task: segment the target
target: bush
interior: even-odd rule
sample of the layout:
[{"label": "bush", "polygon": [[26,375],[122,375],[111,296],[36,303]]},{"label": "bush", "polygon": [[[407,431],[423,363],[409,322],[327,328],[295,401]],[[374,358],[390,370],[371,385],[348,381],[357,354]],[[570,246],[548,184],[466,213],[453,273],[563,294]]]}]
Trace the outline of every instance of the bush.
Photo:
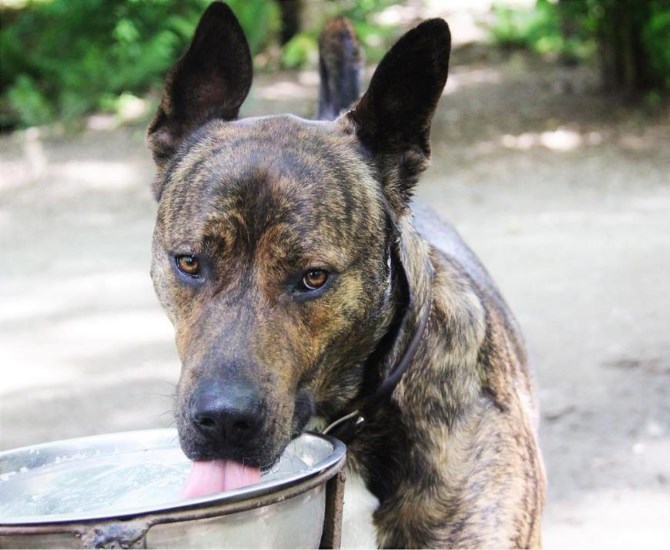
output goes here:
[{"label": "bush", "polygon": [[[0,74],[0,124],[4,127],[44,124],[56,120],[75,120],[88,112],[114,104],[114,99],[124,93],[141,95],[151,88],[160,86],[166,71],[188,44],[197,21],[210,0],[54,0],[28,3],[12,13],[3,7],[3,26],[0,32],[2,63]],[[267,43],[274,5],[263,0],[235,0],[229,3],[236,12],[247,33],[253,51],[257,51]]]},{"label": "bush", "polygon": [[[0,71],[0,129],[45,124],[58,120],[73,121],[94,110],[115,110],[119,97],[142,96],[152,89],[160,87],[166,71],[187,45],[200,16],[212,0],[14,0],[1,6],[0,49],[2,56]],[[393,4],[393,0],[339,0],[324,3],[322,17],[339,13],[351,18],[370,59],[377,58],[393,30],[369,22],[370,16]],[[279,33],[281,22],[277,3],[269,0],[226,0],[240,20],[254,55],[267,48]],[[318,25],[314,29],[298,33],[284,48],[282,60],[285,66],[293,68],[302,66],[315,57]]]},{"label": "bush", "polygon": [[504,47],[525,47],[542,54],[555,54],[565,60],[576,61],[597,57],[603,79],[603,86],[608,89],[634,94],[645,93],[654,90],[670,90],[670,0],[639,1],[633,0],[537,0],[533,9],[508,8],[498,5],[494,7],[495,20],[490,30],[494,43]]},{"label": "bush", "polygon": [[586,59],[593,55],[595,48],[594,37],[584,24],[582,9],[584,4],[578,1],[565,3],[559,7],[554,3],[547,0],[538,0],[534,8],[513,8],[497,4],[493,5],[494,22],[489,30],[494,43],[504,48],[522,48],[529,49],[543,55],[555,55],[568,63]]},{"label": "bush", "polygon": [[666,89],[670,89],[670,5],[665,7],[660,4],[654,4],[652,14],[647,23],[643,31],[642,38],[646,50],[652,54],[650,58],[649,62],[654,73],[662,80],[662,84]]}]

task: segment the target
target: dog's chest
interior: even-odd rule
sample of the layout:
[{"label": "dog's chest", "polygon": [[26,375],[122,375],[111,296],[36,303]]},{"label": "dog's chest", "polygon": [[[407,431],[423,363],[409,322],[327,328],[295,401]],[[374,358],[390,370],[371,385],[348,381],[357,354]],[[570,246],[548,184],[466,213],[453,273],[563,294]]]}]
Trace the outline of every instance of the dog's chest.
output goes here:
[{"label": "dog's chest", "polygon": [[341,548],[377,548],[376,531],[373,522],[373,514],[379,505],[379,501],[367,488],[361,476],[347,469],[344,499]]}]

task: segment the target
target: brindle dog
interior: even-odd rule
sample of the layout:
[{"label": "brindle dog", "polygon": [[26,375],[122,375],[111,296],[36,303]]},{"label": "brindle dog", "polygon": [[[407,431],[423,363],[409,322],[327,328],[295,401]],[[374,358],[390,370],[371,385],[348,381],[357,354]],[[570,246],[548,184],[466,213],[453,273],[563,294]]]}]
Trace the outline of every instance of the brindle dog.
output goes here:
[{"label": "brindle dog", "polygon": [[[539,547],[540,521],[544,498],[544,473],[536,436],[537,411],[522,338],[511,313],[483,267],[453,229],[411,202],[412,191],[430,158],[429,134],[432,117],[447,78],[451,34],[445,21],[428,20],[403,36],[381,61],[363,98],[333,121],[308,121],[289,115],[236,119],[252,81],[252,62],[243,31],[228,6],[214,2],[203,15],[189,49],[168,74],[162,101],[147,134],[158,170],[153,189],[159,204],[154,237],[152,275],[158,296],[174,325],[182,370],[177,392],[177,421],[182,449],[193,460],[228,459],[260,467],[274,464],[286,446],[316,415],[330,422],[347,417],[330,431],[348,439],[348,467],[372,494],[377,545],[388,547]],[[322,90],[322,111],[338,115],[337,94]],[[336,25],[325,46],[339,34],[347,40],[346,26]]]}]

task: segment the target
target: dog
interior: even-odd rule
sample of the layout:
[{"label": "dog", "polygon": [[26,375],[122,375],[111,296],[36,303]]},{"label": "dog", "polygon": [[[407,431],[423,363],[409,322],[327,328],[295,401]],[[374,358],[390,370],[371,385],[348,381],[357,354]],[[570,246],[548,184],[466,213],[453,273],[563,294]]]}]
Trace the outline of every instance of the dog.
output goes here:
[{"label": "dog", "polygon": [[252,82],[252,62],[245,36],[231,9],[216,1],[204,12],[188,49],[167,74],[163,97],[146,135],[157,168],[153,188],[158,204],[151,273],[158,298],[173,323],[182,370],[177,388],[176,417],[181,447],[188,457],[215,477],[217,467],[253,481],[259,470],[275,463],[288,443],[320,419],[349,446],[342,546],[419,547],[539,547],[546,478],[536,435],[537,407],[522,338],[514,318],[484,268],[451,226],[412,200],[412,192],[430,160],[430,123],[446,82],[451,44],[449,26],[441,19],[426,20],[400,38],[380,62],[365,93],[357,99],[360,58],[350,27],[342,20],[327,27],[322,46],[320,113],[325,120],[306,120],[290,115],[237,119]]}]

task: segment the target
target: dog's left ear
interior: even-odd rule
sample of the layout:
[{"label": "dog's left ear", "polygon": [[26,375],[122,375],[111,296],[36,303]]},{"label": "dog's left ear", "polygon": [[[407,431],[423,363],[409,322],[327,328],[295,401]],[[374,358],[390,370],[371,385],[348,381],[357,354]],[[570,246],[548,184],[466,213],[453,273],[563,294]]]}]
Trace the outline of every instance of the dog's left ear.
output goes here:
[{"label": "dog's left ear", "polygon": [[372,154],[379,170],[385,190],[393,208],[399,214],[405,210],[419,176],[428,166],[430,155],[429,137],[432,118],[447,79],[451,39],[449,28],[443,19],[431,19],[422,23],[404,35],[383,58],[376,70],[367,91],[352,111],[344,116],[354,123],[354,130],[362,142]]},{"label": "dog's left ear", "polygon": [[168,73],[161,103],[147,131],[147,139],[159,171],[163,169],[166,162],[174,155],[182,141],[189,133],[209,120],[216,118],[227,120],[236,118],[240,108],[250,89],[252,78],[252,62],[249,47],[240,24],[230,8],[221,2],[213,2],[201,17],[189,48]]}]

